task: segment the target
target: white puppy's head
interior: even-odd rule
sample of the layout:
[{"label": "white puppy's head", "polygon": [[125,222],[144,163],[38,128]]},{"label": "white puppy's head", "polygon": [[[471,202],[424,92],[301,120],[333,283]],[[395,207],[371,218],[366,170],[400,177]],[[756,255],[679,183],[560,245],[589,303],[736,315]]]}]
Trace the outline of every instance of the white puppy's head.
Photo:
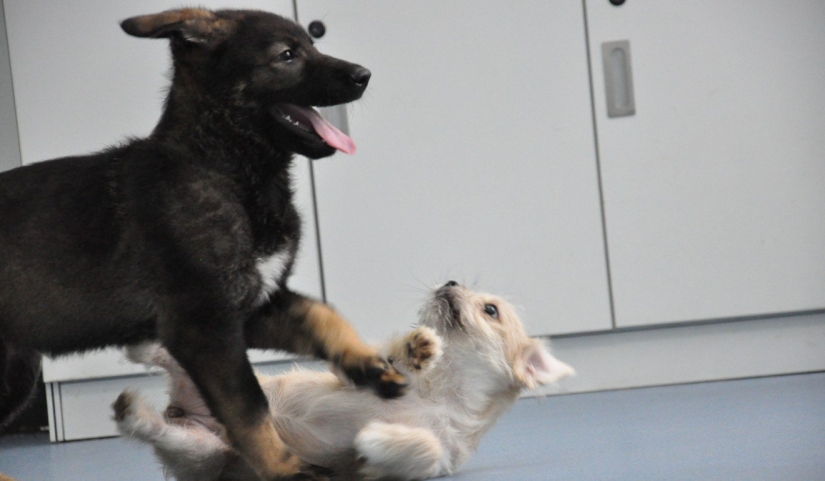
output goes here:
[{"label": "white puppy's head", "polygon": [[440,287],[436,288],[421,312],[421,324],[435,329],[445,340],[444,353],[451,358],[451,362],[462,364],[456,367],[495,376],[496,380],[507,383],[508,387],[532,389],[540,385],[551,383],[563,377],[574,374],[574,369],[553,357],[547,350],[543,342],[528,336],[513,306],[500,297],[484,293],[478,293],[451,281]]}]

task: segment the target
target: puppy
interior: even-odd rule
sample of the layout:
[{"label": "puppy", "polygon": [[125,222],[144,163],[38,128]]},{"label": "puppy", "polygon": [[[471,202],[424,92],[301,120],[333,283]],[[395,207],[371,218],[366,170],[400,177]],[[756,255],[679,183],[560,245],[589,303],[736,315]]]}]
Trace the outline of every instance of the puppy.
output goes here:
[{"label": "puppy", "polygon": [[[346,378],[330,372],[297,371],[273,377],[258,376],[269,401],[273,423],[290,450],[309,463],[341,473],[356,473],[364,478],[423,479],[449,474],[469,459],[482,437],[517,398],[521,390],[534,388],[574,373],[572,368],[551,356],[540,341],[527,336],[512,306],[499,297],[474,292],[451,281],[434,291],[421,312],[420,327],[388,342],[380,350],[398,370],[409,375],[411,391],[401,399],[386,400],[353,388]],[[119,431],[153,445],[161,462],[178,481],[247,480],[248,473],[225,441],[225,430],[212,416],[184,371],[159,346],[151,345],[131,350],[131,357],[137,362],[164,367],[169,372],[170,404],[164,416],[153,410],[136,393],[124,391],[113,406]]]},{"label": "puppy", "polygon": [[263,480],[281,479],[299,472],[300,461],[286,451],[271,422],[265,398],[246,356],[247,347],[279,349],[332,360],[358,384],[373,386],[384,398],[401,395],[405,382],[332,308],[287,289],[287,283],[299,245],[301,221],[294,205],[290,171],[294,153],[313,158],[331,156],[337,149],[352,154],[355,144],[311,108],[345,103],[360,99],[371,77],[367,68],[319,53],[306,32],[297,24],[268,12],[240,10],[210,11],[190,8],[134,17],[121,22],[122,29],[134,37],[169,40],[173,63],[171,87],[158,125],[149,136],[93,154],[51,160],[0,173],[0,426],[27,401],[40,367],[40,353],[59,355],[159,339],[191,377],[210,409],[227,430],[226,437]]}]

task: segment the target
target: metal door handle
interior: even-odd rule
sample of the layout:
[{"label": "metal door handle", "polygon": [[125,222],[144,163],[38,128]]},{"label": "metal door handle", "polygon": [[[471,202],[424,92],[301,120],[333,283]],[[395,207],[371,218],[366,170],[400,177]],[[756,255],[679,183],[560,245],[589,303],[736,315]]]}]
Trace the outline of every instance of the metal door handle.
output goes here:
[{"label": "metal door handle", "polygon": [[623,40],[621,41],[607,42],[602,44],[602,53],[608,118],[635,115],[635,103],[632,76],[630,49],[629,41]]}]

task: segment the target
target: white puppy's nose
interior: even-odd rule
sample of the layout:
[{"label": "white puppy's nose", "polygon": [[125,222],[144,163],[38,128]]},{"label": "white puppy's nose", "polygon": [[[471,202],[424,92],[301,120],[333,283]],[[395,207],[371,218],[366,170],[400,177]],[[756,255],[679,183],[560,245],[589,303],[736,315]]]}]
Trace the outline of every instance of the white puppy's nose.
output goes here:
[{"label": "white puppy's nose", "polygon": [[450,280],[443,286],[446,287],[452,287],[460,285],[455,281],[453,280]]}]

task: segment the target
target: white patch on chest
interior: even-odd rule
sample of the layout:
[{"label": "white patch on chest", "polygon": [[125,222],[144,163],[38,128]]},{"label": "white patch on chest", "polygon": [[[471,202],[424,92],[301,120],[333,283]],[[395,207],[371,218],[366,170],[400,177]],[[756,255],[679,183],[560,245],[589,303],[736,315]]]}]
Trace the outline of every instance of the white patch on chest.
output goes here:
[{"label": "white patch on chest", "polygon": [[266,300],[267,296],[278,288],[277,283],[283,275],[290,259],[290,249],[285,249],[267,257],[259,258],[256,263],[256,267],[261,277],[262,285],[261,291],[258,298],[262,301]]}]

